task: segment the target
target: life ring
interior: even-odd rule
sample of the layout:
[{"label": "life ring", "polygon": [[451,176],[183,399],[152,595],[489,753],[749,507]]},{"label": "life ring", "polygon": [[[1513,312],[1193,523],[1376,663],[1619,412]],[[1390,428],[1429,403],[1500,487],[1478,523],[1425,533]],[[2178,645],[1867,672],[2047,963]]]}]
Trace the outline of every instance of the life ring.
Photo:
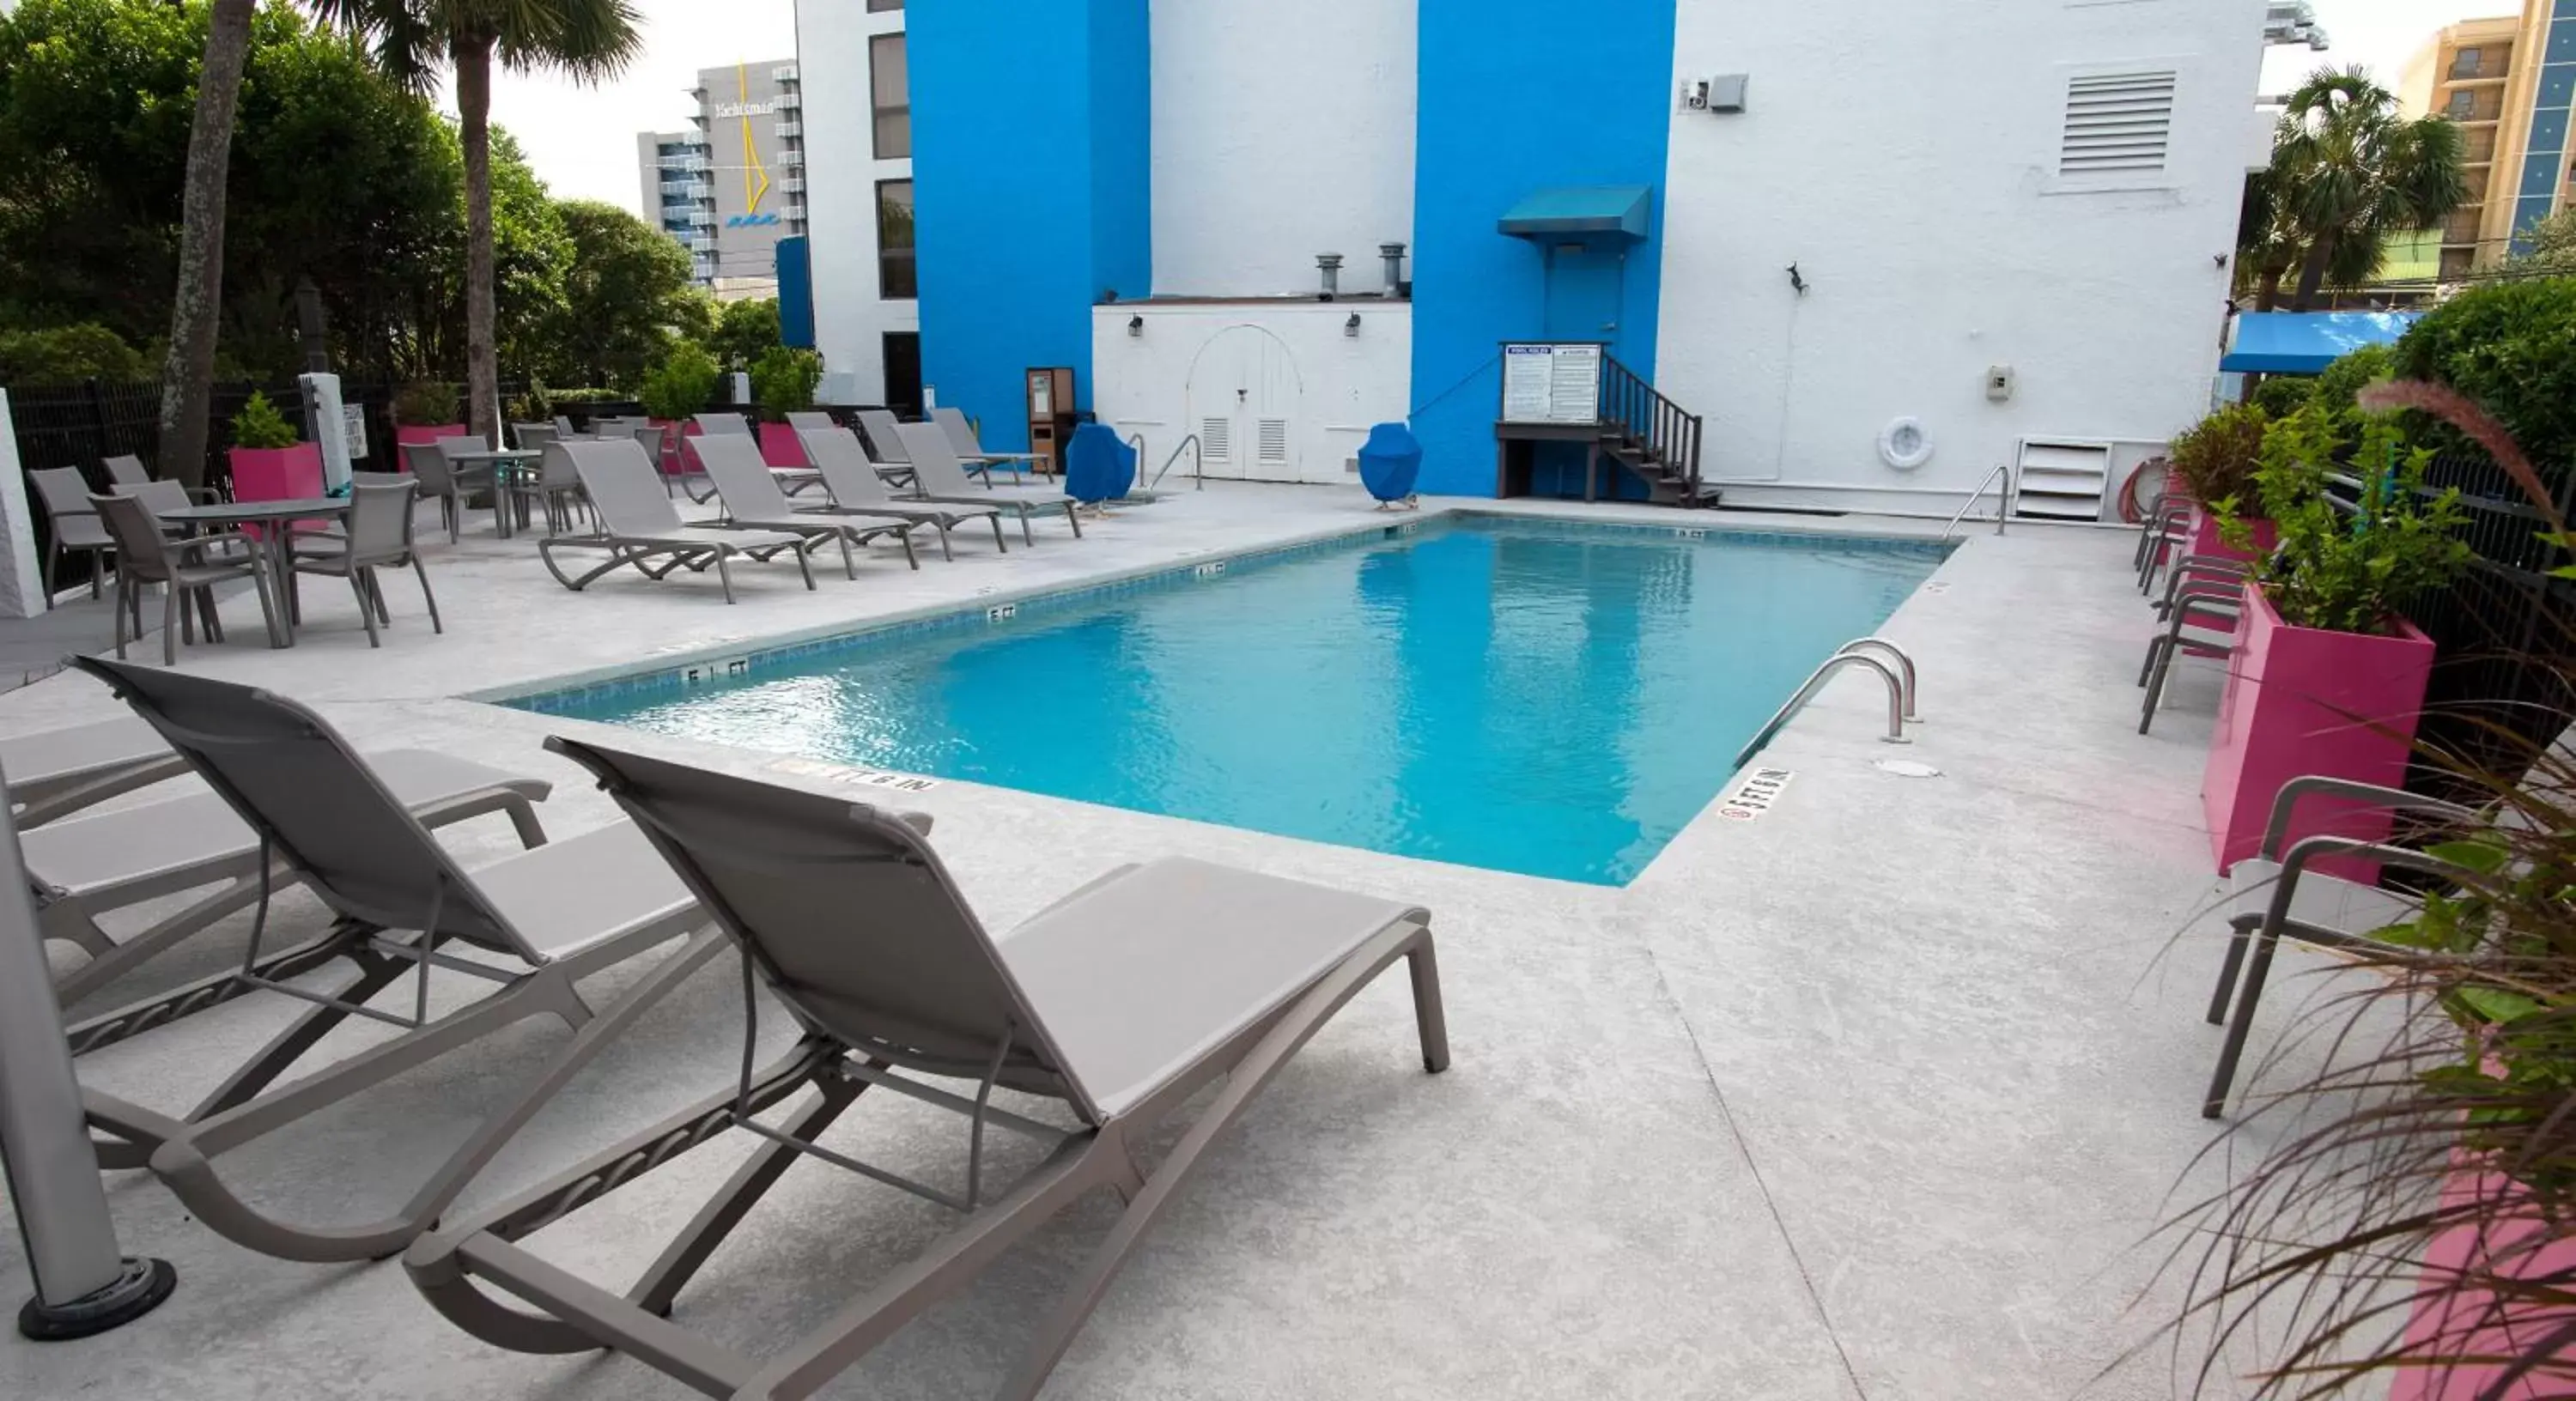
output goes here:
[{"label": "life ring", "polygon": [[1934,451],[1932,441],[1920,421],[1912,417],[1899,417],[1888,424],[1878,436],[1877,445],[1879,454],[1886,465],[1896,470],[1910,472],[1920,468],[1930,460]]}]

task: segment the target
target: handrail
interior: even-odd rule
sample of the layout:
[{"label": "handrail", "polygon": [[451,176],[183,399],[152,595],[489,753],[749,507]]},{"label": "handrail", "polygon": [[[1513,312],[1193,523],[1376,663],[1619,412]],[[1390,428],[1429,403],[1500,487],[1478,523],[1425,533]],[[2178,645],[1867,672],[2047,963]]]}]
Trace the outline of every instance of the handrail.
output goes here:
[{"label": "handrail", "polygon": [[[1193,432],[1185,436],[1146,486],[1149,491],[1158,488],[1160,482],[1183,452],[1187,451],[1193,454],[1193,468],[1194,490],[1204,490],[1203,462],[1203,446],[1197,433]],[[1140,433],[1134,436],[1141,455],[1143,439]]]},{"label": "handrail", "polygon": [[1986,492],[1988,486],[2003,478],[2003,489],[1998,495],[1998,511],[1995,534],[2004,535],[2010,507],[2010,463],[2003,463],[1996,466],[1979,484],[1958,512],[1949,521],[1940,539],[1945,542],[1951,539],[1955,531]]},{"label": "handrail", "polygon": [[1687,486],[1685,505],[1701,505],[1701,449],[1705,424],[1700,416],[1689,413],[1629,367],[1604,355],[1602,418],[1604,425],[1616,427],[1622,435],[1642,444],[1650,457]]},{"label": "handrail", "polygon": [[1860,653],[1864,651],[1880,651],[1893,658],[1898,666],[1902,683],[1903,718],[1908,723],[1922,723],[1918,708],[1919,690],[1919,677],[1916,665],[1908,653],[1893,641],[1880,636],[1869,636],[1847,643],[1836,655]]},{"label": "handrail", "polygon": [[1888,734],[1882,737],[1885,743],[1898,744],[1909,743],[1904,733],[1904,684],[1895,671],[1874,657],[1843,650],[1827,660],[1738,753],[1733,766],[1739,769],[1772,740],[1819,691],[1830,677],[1842,667],[1855,665],[1868,667],[1886,682],[1889,693]]}]

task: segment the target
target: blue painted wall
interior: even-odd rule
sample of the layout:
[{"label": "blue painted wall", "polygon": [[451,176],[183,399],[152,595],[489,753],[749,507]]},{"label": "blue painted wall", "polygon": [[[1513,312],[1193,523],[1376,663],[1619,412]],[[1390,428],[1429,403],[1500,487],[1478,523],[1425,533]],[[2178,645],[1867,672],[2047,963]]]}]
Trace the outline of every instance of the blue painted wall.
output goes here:
[{"label": "blue painted wall", "polygon": [[940,400],[982,419],[988,447],[1025,450],[1024,371],[1032,367],[1073,365],[1082,404],[1090,402],[1090,307],[1105,288],[1141,298],[1151,277],[1148,0],[946,0],[909,11],[907,24],[914,152],[917,260],[924,379]]},{"label": "blue painted wall", "polygon": [[1655,189],[1651,235],[1628,255],[1617,353],[1624,362],[1651,379],[1657,334],[1666,159],[1675,87],[1673,64],[1676,0],[1590,0],[1576,8],[1555,0],[1420,0],[1414,271],[1413,429],[1427,450],[1420,486],[1425,493],[1493,495],[1496,457],[1493,430],[1500,395],[1499,342],[1545,335],[1546,287],[1541,249],[1497,230],[1501,215],[1531,191],[1551,186],[1646,185]]}]

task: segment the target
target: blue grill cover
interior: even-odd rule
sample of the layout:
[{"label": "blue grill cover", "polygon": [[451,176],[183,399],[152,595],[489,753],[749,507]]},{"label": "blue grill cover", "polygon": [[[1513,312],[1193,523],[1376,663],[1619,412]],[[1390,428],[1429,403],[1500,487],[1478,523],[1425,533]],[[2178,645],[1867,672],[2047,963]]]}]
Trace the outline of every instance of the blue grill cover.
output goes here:
[{"label": "blue grill cover", "polygon": [[1104,501],[1125,498],[1134,482],[1137,470],[1137,454],[1110,427],[1096,423],[1079,424],[1067,448],[1066,493],[1084,504],[1096,505]]},{"label": "blue grill cover", "polygon": [[1421,444],[1403,423],[1382,423],[1374,426],[1358,455],[1362,482],[1373,497],[1382,502],[1399,502],[1413,495],[1424,454]]}]

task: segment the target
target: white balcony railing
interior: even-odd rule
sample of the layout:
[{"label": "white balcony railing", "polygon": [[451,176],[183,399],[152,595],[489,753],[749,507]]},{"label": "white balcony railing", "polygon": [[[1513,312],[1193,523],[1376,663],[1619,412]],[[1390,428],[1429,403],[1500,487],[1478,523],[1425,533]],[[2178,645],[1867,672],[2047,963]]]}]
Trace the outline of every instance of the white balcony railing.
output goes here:
[{"label": "white balcony railing", "polygon": [[800,175],[784,175],[778,181],[778,187],[781,191],[792,195],[800,193],[807,188],[807,181]]},{"label": "white balcony railing", "polygon": [[784,83],[795,83],[800,81],[799,67],[795,64],[785,64],[773,68],[770,75],[773,82]]},{"label": "white balcony railing", "polygon": [[791,111],[801,108],[801,93],[793,89],[780,91],[774,100],[777,108],[781,111]]},{"label": "white balcony railing", "polygon": [[793,139],[801,137],[802,131],[801,121],[793,120],[781,120],[775,124],[775,134],[782,139]]}]

